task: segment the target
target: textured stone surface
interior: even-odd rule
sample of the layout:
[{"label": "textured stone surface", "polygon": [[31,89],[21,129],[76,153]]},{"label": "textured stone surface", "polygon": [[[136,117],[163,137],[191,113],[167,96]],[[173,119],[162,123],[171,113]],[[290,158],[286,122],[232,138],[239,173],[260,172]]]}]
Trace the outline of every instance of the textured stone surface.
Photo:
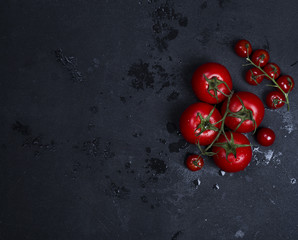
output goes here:
[{"label": "textured stone surface", "polygon": [[297,21],[298,3],[294,1],[242,1],[230,0],[208,1],[107,0],[95,1],[29,1],[0,3],[1,34],[0,39],[1,52],[0,109],[0,239],[84,239],[88,240],[99,239],[160,239],[164,240],[209,239],[298,239],[298,224],[297,189],[298,167],[297,163],[298,95],[296,88],[290,95],[291,109],[288,113],[285,108],[273,111],[267,108],[262,126],[271,127],[276,133],[277,139],[274,145],[266,148],[258,145],[251,134],[247,134],[253,145],[254,156],[250,165],[244,172],[222,174],[210,158],[205,159],[205,167],[200,172],[189,172],[184,165],[186,154],[197,152],[197,148],[185,142],[179,132],[179,117],[187,106],[197,101],[190,85],[191,75],[200,64],[210,61],[218,62],[226,66],[232,75],[235,91],[252,91],[263,99],[270,89],[265,82],[257,87],[250,86],[244,80],[243,61],[233,51],[233,45],[240,37],[250,40],[254,48],[265,48],[270,52],[271,61],[280,65],[283,74],[288,74],[296,78],[298,71],[298,46]]}]

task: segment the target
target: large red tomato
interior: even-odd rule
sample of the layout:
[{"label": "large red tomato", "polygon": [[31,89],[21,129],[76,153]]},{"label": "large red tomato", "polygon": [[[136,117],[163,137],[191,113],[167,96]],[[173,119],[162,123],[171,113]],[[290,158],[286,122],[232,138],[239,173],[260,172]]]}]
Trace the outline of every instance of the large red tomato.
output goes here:
[{"label": "large red tomato", "polygon": [[[244,133],[250,132],[255,130],[259,126],[263,119],[264,115],[264,110],[265,112],[264,106],[260,98],[254,94],[249,92],[237,92],[232,96],[230,101],[229,108],[230,113],[228,115],[225,120],[225,125],[234,131]],[[221,113],[224,114],[227,109],[227,99],[223,104],[221,108]]]},{"label": "large red tomato", "polygon": [[212,148],[212,152],[217,153],[213,157],[214,161],[218,167],[224,171],[229,172],[237,172],[245,169],[250,162],[252,157],[252,150],[248,138],[242,134],[236,132],[232,133],[227,131],[226,136],[222,134],[213,146]]},{"label": "large red tomato", "polygon": [[198,98],[200,100],[207,103],[214,104],[221,102],[229,95],[233,87],[231,77],[227,69],[222,65],[218,63],[206,63],[197,68],[192,78],[192,87],[194,92]]},{"label": "large red tomato", "polygon": [[195,103],[191,105],[185,110],[181,116],[180,121],[180,129],[181,133],[185,139],[189,142],[193,144],[197,144],[199,140],[199,145],[205,146],[211,144],[217,135],[217,131],[221,126],[221,122],[218,122],[222,119],[220,112],[213,106],[206,103],[198,102],[200,103]]}]

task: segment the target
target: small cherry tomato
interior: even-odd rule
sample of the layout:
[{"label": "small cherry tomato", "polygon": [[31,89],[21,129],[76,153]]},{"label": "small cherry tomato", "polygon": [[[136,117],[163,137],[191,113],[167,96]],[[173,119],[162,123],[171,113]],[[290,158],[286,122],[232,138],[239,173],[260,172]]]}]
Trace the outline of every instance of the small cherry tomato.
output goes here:
[{"label": "small cherry tomato", "polygon": [[186,160],[186,165],[188,169],[192,171],[196,171],[200,170],[203,166],[204,165],[204,161],[201,156],[193,154],[193,155],[188,156]]},{"label": "small cherry tomato", "polygon": [[221,169],[226,172],[237,172],[243,170],[247,167],[251,160],[252,156],[252,151],[251,147],[250,142],[246,136],[240,133],[235,132],[231,133],[230,131],[226,133],[221,135],[213,146],[212,148],[212,152],[217,153],[213,157],[215,164]]},{"label": "small cherry tomato", "polygon": [[271,78],[275,79],[279,77],[280,73],[280,69],[278,65],[274,63],[268,63],[263,69]]},{"label": "small cherry tomato", "polygon": [[264,79],[264,75],[258,68],[254,67],[255,68],[250,69],[246,72],[245,77],[246,82],[247,82],[251,85],[256,85],[260,84],[263,80]]},{"label": "small cherry tomato", "polygon": [[261,128],[257,131],[257,135],[256,135],[258,143],[262,145],[263,146],[270,146],[274,143],[275,139],[275,135],[274,131],[269,128]]},{"label": "small cherry tomato", "polygon": [[280,77],[279,77],[276,82],[277,82],[277,83],[285,93],[287,93],[291,91],[292,91],[292,88],[293,90],[295,84],[293,78],[291,76],[285,75]]},{"label": "small cherry tomato", "polygon": [[262,49],[257,49],[259,50],[254,51],[251,58],[252,62],[258,66],[262,67],[266,65],[268,63],[269,59],[269,54],[266,50]]},{"label": "small cherry tomato", "polygon": [[271,91],[266,97],[266,103],[268,107],[272,109],[276,109],[282,107],[285,103],[285,97],[282,92],[278,91]]},{"label": "small cherry tomato", "polygon": [[252,47],[249,41],[248,41],[244,39],[240,40],[236,43],[236,44],[234,48],[235,51],[238,56],[245,58],[249,56],[252,52]]}]

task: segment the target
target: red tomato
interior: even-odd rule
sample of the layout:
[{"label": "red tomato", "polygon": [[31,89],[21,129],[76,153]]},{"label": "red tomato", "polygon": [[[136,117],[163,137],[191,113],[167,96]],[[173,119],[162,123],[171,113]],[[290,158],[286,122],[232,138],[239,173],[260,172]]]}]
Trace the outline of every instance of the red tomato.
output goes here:
[{"label": "red tomato", "polygon": [[291,91],[293,90],[291,89],[293,89],[295,85],[294,81],[292,77],[288,75],[284,75],[284,76],[279,77],[276,82],[277,82],[277,83],[282,89],[285,93],[287,93]]},{"label": "red tomato", "polygon": [[258,143],[262,145],[263,146],[270,146],[274,143],[275,139],[275,135],[274,131],[269,128],[260,128],[257,133],[257,139]]},{"label": "red tomato", "polygon": [[266,103],[269,108],[274,109],[280,108],[284,105],[286,100],[285,97],[282,92],[278,91],[273,91],[269,93],[268,94],[266,97]]},{"label": "red tomato", "polygon": [[268,63],[269,59],[269,54],[266,50],[262,49],[257,49],[259,50],[254,51],[251,58],[252,62],[258,66],[262,67],[266,65]]},{"label": "red tomato", "polygon": [[186,165],[189,170],[193,171],[197,171],[201,169],[204,165],[204,161],[201,156],[197,155],[191,155],[187,157],[186,161]]},{"label": "red tomato", "polygon": [[222,134],[213,146],[212,148],[212,152],[216,153],[213,158],[217,166],[224,171],[229,172],[237,172],[245,169],[250,162],[252,157],[252,150],[248,138],[242,134],[236,132],[232,133],[227,131],[226,137]]},{"label": "red tomato", "polygon": [[[260,98],[254,94],[249,92],[236,92],[232,97],[230,101],[229,108],[230,112],[225,120],[225,125],[234,131],[244,133],[253,131],[259,126],[263,119],[264,115],[264,106]],[[224,114],[227,108],[227,99],[223,104],[221,108],[221,113]]]},{"label": "red tomato", "polygon": [[192,87],[195,94],[198,98],[200,100],[207,103],[214,104],[221,102],[229,95],[232,89],[232,82],[231,77],[227,69],[223,65],[216,63],[206,63],[197,68],[192,78]]},{"label": "red tomato", "polygon": [[268,63],[263,69],[271,78],[275,79],[279,77],[281,71],[280,70],[279,66],[277,64],[273,63]]},{"label": "red tomato", "polygon": [[[222,117],[220,113],[216,108],[209,104],[200,102],[199,103],[195,103],[191,105],[185,110],[181,116],[180,121],[180,129],[181,133],[185,139],[189,142],[193,144],[197,144],[199,140],[199,145],[205,146],[211,144],[215,138],[217,134],[217,130],[220,128],[222,123],[218,121],[220,121]],[[200,130],[204,129],[204,131]]]},{"label": "red tomato", "polygon": [[246,82],[247,82],[251,85],[256,85],[260,84],[263,80],[264,79],[264,75],[258,68],[254,67],[255,68],[249,69],[246,73],[245,78]]},{"label": "red tomato", "polygon": [[239,40],[236,44],[234,48],[235,51],[238,56],[245,58],[249,56],[252,52],[252,47],[249,41],[242,39],[243,40]]}]

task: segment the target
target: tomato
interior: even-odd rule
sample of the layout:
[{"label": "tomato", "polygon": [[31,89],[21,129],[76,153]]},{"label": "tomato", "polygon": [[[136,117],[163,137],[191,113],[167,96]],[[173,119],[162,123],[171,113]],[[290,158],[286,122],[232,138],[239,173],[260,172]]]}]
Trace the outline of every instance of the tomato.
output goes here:
[{"label": "tomato", "polygon": [[259,50],[254,51],[251,58],[252,62],[258,66],[262,67],[266,65],[268,63],[269,59],[269,54],[266,50],[262,49],[257,49]]},{"label": "tomato", "polygon": [[257,132],[257,139],[258,143],[262,145],[263,146],[270,146],[274,143],[275,139],[275,135],[274,131],[269,128],[260,128]]},{"label": "tomato", "polygon": [[252,52],[252,47],[249,41],[248,41],[244,39],[240,40],[236,43],[236,44],[234,48],[235,51],[238,56],[245,58],[249,56]]},{"label": "tomato", "polygon": [[193,171],[197,171],[201,169],[204,165],[204,161],[201,156],[193,154],[194,155],[189,155],[186,160],[186,165],[189,170]]},{"label": "tomato", "polygon": [[195,94],[198,98],[200,100],[207,103],[214,104],[221,102],[229,95],[232,89],[232,82],[231,77],[227,69],[223,65],[216,63],[206,63],[197,68],[192,78],[192,87]]},{"label": "tomato", "polygon": [[215,143],[212,148],[212,152],[217,153],[213,157],[215,164],[221,169],[226,172],[237,172],[243,170],[247,167],[251,160],[252,156],[252,150],[250,144],[250,142],[247,137],[240,133],[235,132],[233,133],[227,131],[226,136],[222,134]]},{"label": "tomato", "polygon": [[246,82],[247,82],[251,85],[256,85],[260,84],[263,80],[264,79],[264,75],[261,70],[257,69],[259,68],[253,67],[255,68],[250,69],[246,72],[245,77]]},{"label": "tomato", "polygon": [[277,83],[285,93],[287,93],[291,91],[293,90],[291,89],[293,89],[295,85],[294,81],[292,77],[288,75],[284,75],[284,76],[279,77],[276,82],[277,82]]},{"label": "tomato", "polygon": [[274,109],[280,108],[284,105],[286,100],[285,97],[282,92],[278,91],[273,91],[269,93],[268,93],[266,97],[266,103],[269,108]]},{"label": "tomato", "polygon": [[[263,119],[265,110],[264,111],[264,106],[260,98],[254,94],[249,92],[237,92],[232,96],[230,101],[229,108],[230,113],[228,115],[225,120],[225,125],[234,131],[244,133],[253,131],[259,126]],[[224,114],[227,109],[227,99],[223,104],[221,108],[221,113]]]},{"label": "tomato", "polygon": [[[183,112],[181,116],[179,126],[180,124],[180,130],[183,137],[189,142],[193,144],[197,144],[198,143],[203,146],[209,145],[215,138],[217,134],[217,130],[222,126],[220,121],[222,117],[220,113],[216,108],[211,105],[206,103],[199,102],[191,105]],[[205,131],[200,131],[203,129]]]},{"label": "tomato", "polygon": [[279,77],[281,71],[280,70],[279,66],[277,64],[273,63],[268,63],[263,69],[271,78],[275,79]]}]

